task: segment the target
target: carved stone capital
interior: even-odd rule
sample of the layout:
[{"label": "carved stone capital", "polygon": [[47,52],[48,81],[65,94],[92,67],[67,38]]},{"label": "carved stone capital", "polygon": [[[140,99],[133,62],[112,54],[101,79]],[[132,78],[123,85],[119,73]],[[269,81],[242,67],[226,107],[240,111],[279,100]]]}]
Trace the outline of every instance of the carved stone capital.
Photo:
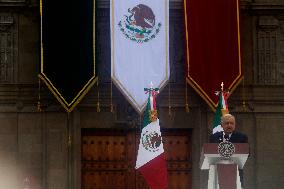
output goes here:
[{"label": "carved stone capital", "polygon": [[8,15],[0,15],[0,32],[2,31],[6,31],[13,25],[14,21],[13,17]]},{"label": "carved stone capital", "polygon": [[279,27],[279,20],[273,16],[260,16],[258,22],[258,24],[259,28],[266,29],[275,29]]}]

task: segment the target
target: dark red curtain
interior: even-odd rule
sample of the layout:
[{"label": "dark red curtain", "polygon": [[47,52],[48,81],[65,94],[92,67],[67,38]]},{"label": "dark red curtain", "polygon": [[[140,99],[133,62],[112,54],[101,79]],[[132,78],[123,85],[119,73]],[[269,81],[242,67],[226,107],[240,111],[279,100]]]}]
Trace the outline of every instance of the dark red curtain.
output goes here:
[{"label": "dark red curtain", "polygon": [[187,79],[188,83],[200,94],[213,109],[217,106],[218,100],[218,96],[215,95],[215,91],[220,90],[221,82],[224,82],[224,89],[228,89],[232,92],[242,78],[242,68],[240,46],[239,10],[239,0],[184,0],[184,6],[186,34],[186,41]]}]

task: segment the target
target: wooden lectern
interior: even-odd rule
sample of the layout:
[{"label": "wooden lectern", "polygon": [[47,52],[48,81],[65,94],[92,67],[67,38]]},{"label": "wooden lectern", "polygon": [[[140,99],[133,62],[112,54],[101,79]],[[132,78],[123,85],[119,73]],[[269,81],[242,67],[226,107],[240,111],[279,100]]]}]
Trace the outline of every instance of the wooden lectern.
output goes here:
[{"label": "wooden lectern", "polygon": [[220,155],[218,151],[218,143],[205,143],[203,147],[201,155],[200,168],[203,170],[209,170],[208,189],[241,189],[241,186],[239,174],[239,169],[243,169],[245,163],[248,157],[249,153],[249,145],[246,143],[234,143],[235,151],[229,158],[225,158]]}]

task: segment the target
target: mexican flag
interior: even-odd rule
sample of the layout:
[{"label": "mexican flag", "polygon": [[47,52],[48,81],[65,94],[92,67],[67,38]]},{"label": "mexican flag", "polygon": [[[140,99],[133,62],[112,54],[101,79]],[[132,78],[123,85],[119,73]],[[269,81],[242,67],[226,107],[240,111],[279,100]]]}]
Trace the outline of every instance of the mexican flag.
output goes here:
[{"label": "mexican flag", "polygon": [[143,126],[141,134],[136,164],[136,168],[140,172],[147,182],[151,189],[167,189],[167,168],[165,156],[160,129],[159,120],[157,117],[156,103],[155,96],[157,92],[155,89],[151,88],[149,89],[145,89],[149,95],[147,103],[145,112],[144,113]]},{"label": "mexican flag", "polygon": [[221,126],[221,117],[224,115],[229,113],[227,101],[227,98],[228,92],[223,92],[223,91],[221,92],[217,92],[216,95],[219,95],[219,101],[216,110],[213,122],[213,134],[217,132],[223,131],[223,128]]}]

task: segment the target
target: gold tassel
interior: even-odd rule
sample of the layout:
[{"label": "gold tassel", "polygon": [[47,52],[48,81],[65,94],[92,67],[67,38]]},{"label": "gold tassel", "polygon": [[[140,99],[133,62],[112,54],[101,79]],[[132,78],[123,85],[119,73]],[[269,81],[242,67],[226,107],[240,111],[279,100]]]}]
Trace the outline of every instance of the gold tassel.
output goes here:
[{"label": "gold tassel", "polygon": [[39,100],[37,103],[37,110],[38,112],[42,112],[41,104]]},{"label": "gold tassel", "polygon": [[186,113],[189,113],[190,109],[189,110],[189,106],[186,102],[185,107]]},{"label": "gold tassel", "polygon": [[97,102],[97,106],[96,111],[98,112],[102,111],[100,109],[100,104],[101,103]]},{"label": "gold tassel", "polygon": [[169,106],[169,112],[168,113],[171,118],[172,114],[171,108],[173,107]]},{"label": "gold tassel", "polygon": [[185,109],[186,113],[189,113],[190,109],[189,108],[188,98],[188,94],[187,83],[185,79],[185,89],[186,87],[185,92],[185,99],[186,103],[185,104]]},{"label": "gold tassel", "polygon": [[247,111],[247,108],[245,100],[244,102],[243,100],[242,105],[243,111]]},{"label": "gold tassel", "polygon": [[99,103],[100,99],[99,88],[99,79],[98,77],[97,84],[97,92],[98,90],[97,95],[97,106],[96,111],[98,112],[102,111],[100,109],[100,101]]},{"label": "gold tassel", "polygon": [[67,127],[68,139],[68,143],[67,141],[68,145],[67,143],[68,147],[71,147],[72,143],[71,135],[70,126],[70,112],[67,112]]},{"label": "gold tassel", "polygon": [[244,76],[242,83],[242,107],[243,111],[247,112],[245,111],[247,111],[247,106],[245,100],[245,90],[244,86],[245,82],[245,78]]},{"label": "gold tassel", "polygon": [[40,104],[41,98],[41,82],[39,77],[38,88],[38,95],[37,110],[38,112],[42,112],[41,103]]}]

